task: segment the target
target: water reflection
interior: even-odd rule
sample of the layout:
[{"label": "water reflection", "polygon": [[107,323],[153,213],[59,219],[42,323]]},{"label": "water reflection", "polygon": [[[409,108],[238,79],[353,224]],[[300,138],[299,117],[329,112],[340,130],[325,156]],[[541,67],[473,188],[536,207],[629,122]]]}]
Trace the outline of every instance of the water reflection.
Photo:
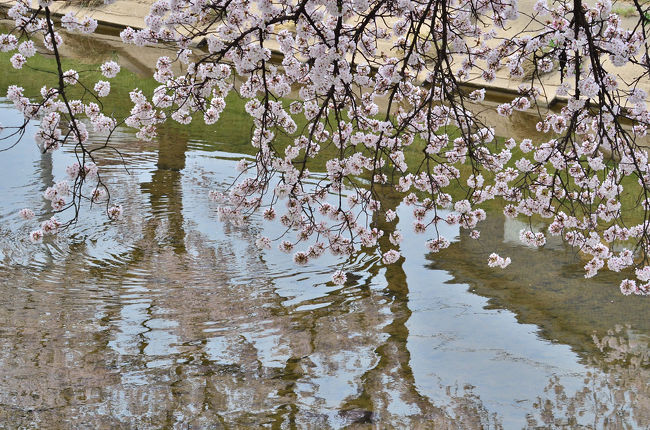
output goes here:
[{"label": "water reflection", "polygon": [[[364,268],[369,274],[369,282],[376,278],[385,278],[386,285],[383,292],[386,307],[391,319],[380,329],[382,341],[374,350],[377,361],[360,376],[361,383],[356,394],[348,397],[341,408],[340,415],[354,423],[371,423],[392,416],[417,415],[433,419],[441,415],[440,411],[432,405],[430,401],[417,390],[410,366],[410,354],[406,344],[408,337],[408,330],[405,324],[412,314],[408,306],[408,287],[406,274],[401,264],[396,264],[383,268],[377,263]],[[378,247],[381,253],[386,252],[391,247],[387,236],[395,229],[380,216],[374,215],[373,226],[385,229],[385,236],[379,239]],[[388,186],[381,198],[382,207],[396,207],[400,198],[389,191]]]},{"label": "water reflection", "polygon": [[[620,296],[605,275],[585,283],[576,256],[557,242],[535,251],[511,241],[520,227],[494,213],[483,226],[480,242],[449,228],[442,234],[455,239],[447,252],[430,256],[422,248],[423,238],[410,232],[408,208],[397,207],[404,238],[401,263],[384,268],[373,251],[358,253],[349,263],[351,279],[343,288],[327,284],[334,258],[298,269],[274,252],[259,255],[252,242],[261,221],[251,229],[231,229],[218,224],[207,200],[207,190],[225,186],[232,178],[238,147],[206,141],[205,133],[168,127],[154,144],[138,143],[127,130],[118,131],[116,143],[127,160],[128,175],[119,158],[105,158],[106,180],[120,191],[114,198],[128,205],[123,222],[108,225],[101,213],[89,211],[80,225],[65,238],[34,247],[22,239],[29,228],[14,216],[22,206],[40,207],[43,184],[60,177],[73,155],[64,150],[44,159],[29,143],[0,159],[9,186],[0,190],[3,239],[0,277],[0,421],[10,427],[173,428],[256,427],[289,428],[451,428],[620,427],[645,428],[649,427],[648,338],[650,332],[643,299]],[[493,249],[514,259],[508,271],[490,270],[484,262]],[[398,197],[385,189],[381,206],[398,207]],[[385,252],[389,228],[380,217],[372,222],[388,231],[378,249]],[[0,119],[7,124],[11,112],[0,105]]]},{"label": "water reflection", "polygon": [[601,354],[590,356],[588,360],[591,368],[586,374],[583,383],[583,387],[574,393],[568,392],[558,377],[552,377],[544,391],[534,403],[534,410],[527,417],[528,425],[532,427],[577,427],[583,416],[592,415],[591,428],[627,429],[631,424],[641,428],[650,428],[650,358],[647,340],[627,326],[619,325],[608,331],[601,339],[594,335],[594,344]]},{"label": "water reflection", "polygon": [[[520,229],[527,228],[524,224],[495,213],[480,225],[481,239],[473,241],[465,231],[450,247],[447,252],[429,256],[429,268],[447,270],[453,277],[450,282],[469,285],[472,292],[489,299],[487,307],[493,309],[507,309],[515,314],[520,324],[538,324],[542,336],[547,339],[569,345],[578,353],[593,352],[594,348],[591,339],[592,332],[603,333],[616,325],[629,324],[644,333],[650,333],[650,321],[647,317],[647,304],[645,300],[638,300],[615,293],[615,285],[621,275],[605,271],[593,279],[585,280],[581,268],[584,264],[574,250],[551,238],[546,247],[538,249],[521,246],[518,239]],[[484,263],[491,251],[512,257],[512,264],[504,271],[491,269]]]},{"label": "water reflection", "polygon": [[[587,303],[562,306],[549,293],[579,296],[560,282],[547,281],[544,289],[522,285],[519,272],[494,272],[484,268],[482,254],[492,246],[505,247],[525,258],[563,270],[556,260],[563,255],[561,249],[533,251],[508,243],[508,225],[496,216],[483,228],[482,241],[472,241],[461,235],[447,254],[425,255],[413,234],[408,233],[402,249],[406,260],[384,269],[376,256],[360,252],[350,264],[355,274],[345,287],[329,286],[327,266],[310,265],[301,272],[272,252],[262,256],[252,246],[254,231],[225,229],[206,210],[205,189],[227,183],[235,163],[222,154],[203,150],[174,129],[164,131],[155,147],[130,146],[128,134],[121,134],[131,178],[117,164],[106,179],[124,185],[124,198],[134,207],[122,224],[106,226],[93,235],[90,227],[78,226],[88,235],[77,237],[70,248],[56,242],[40,247],[21,245],[33,264],[1,264],[0,283],[0,419],[14,426],[164,427],[189,426],[206,429],[217,425],[240,427],[377,427],[506,428],[563,423],[603,422],[603,414],[597,415],[577,400],[582,392],[599,396],[614,411],[618,396],[638,395],[641,381],[623,378],[624,373],[647,368],[647,359],[633,368],[624,361],[609,367],[594,358],[599,351],[588,337],[632,311],[640,311],[638,302],[626,301],[602,309],[599,324],[593,323]],[[63,152],[39,168],[25,183],[40,184],[39,175],[59,176],[69,154]],[[647,422],[643,403],[618,421],[642,427]],[[530,386],[515,389],[508,372],[525,376]],[[641,317],[629,316],[641,337],[648,333]],[[397,206],[398,197],[385,190],[382,205]],[[582,384],[592,374],[610,384]],[[399,208],[400,223],[410,224],[406,209]],[[564,394],[547,400],[546,396],[561,385]],[[509,331],[512,338],[499,340],[495,333]],[[104,221],[90,213],[89,226]],[[9,233],[15,238],[25,230],[19,226]],[[38,157],[26,145],[24,157]],[[43,249],[52,251],[50,258],[38,257]],[[28,193],[40,194],[40,188],[27,188]],[[388,229],[380,217],[372,222]],[[387,247],[386,238],[380,239],[380,250]]]},{"label": "water reflection", "polygon": [[[155,170],[150,181],[141,184],[141,189],[150,196],[151,211],[153,216],[152,220],[166,220],[166,240],[170,242],[177,254],[185,254],[185,234],[183,222],[183,204],[181,179],[182,171],[185,167],[185,153],[187,149],[188,137],[181,134],[178,128],[169,128],[163,129],[159,137],[158,157]],[[145,229],[152,233],[156,231],[150,227]],[[144,236],[149,240],[154,239],[150,236]]]}]

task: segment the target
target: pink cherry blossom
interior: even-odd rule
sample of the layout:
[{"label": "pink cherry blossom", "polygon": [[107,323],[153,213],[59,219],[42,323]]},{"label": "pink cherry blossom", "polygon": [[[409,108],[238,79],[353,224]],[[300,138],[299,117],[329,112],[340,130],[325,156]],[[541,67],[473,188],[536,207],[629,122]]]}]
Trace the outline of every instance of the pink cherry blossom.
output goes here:
[{"label": "pink cherry blossom", "polygon": [[[488,205],[502,205],[504,216],[537,226],[523,229],[519,237],[525,246],[542,247],[549,236],[564,239],[588,258],[584,268],[587,278],[602,270],[635,270],[636,278],[620,284],[622,293],[645,294],[650,276],[640,257],[650,251],[650,204],[644,192],[650,187],[650,166],[644,146],[650,119],[647,78],[650,68],[646,37],[647,17],[637,12],[623,21],[608,2],[537,1],[528,11],[514,0],[467,2],[358,1],[238,2],[179,0],[153,2],[142,28],[125,28],[120,34],[122,42],[139,47],[161,45],[171,48],[150,61],[157,87],[151,91],[128,87],[130,113],[121,119],[104,110],[101,100],[112,92],[109,81],[92,79],[88,70],[58,70],[56,84],[34,95],[17,85],[8,85],[6,96],[24,122],[11,128],[17,141],[30,123],[37,124],[33,137],[42,153],[64,148],[78,158],[66,170],[67,180],[43,184],[44,196],[52,210],[81,215],[80,206],[101,206],[110,220],[118,218],[123,208],[113,204],[102,166],[118,124],[133,129],[138,140],[155,140],[159,126],[171,120],[185,127],[198,117],[210,127],[221,127],[227,101],[239,96],[252,125],[247,158],[238,164],[236,180],[210,193],[220,220],[241,229],[261,218],[278,224],[284,232],[273,239],[258,237],[257,247],[268,249],[273,241],[299,265],[328,253],[344,258],[368,247],[379,247],[384,264],[400,264],[399,245],[410,222],[429,252],[442,252],[451,243],[437,232],[439,227],[457,226],[478,240]],[[98,21],[79,13],[66,12],[58,21],[50,20],[52,1],[40,0],[32,11],[24,1],[13,2],[7,11],[9,31],[0,35],[0,49],[14,68],[23,68],[41,45],[61,64],[64,43],[76,43],[70,32],[93,33]],[[523,112],[537,131],[534,136],[498,136],[494,126],[519,121]],[[32,236],[36,240],[61,230],[59,223],[48,219]],[[113,79],[121,69],[112,59],[98,67],[105,79]],[[487,259],[490,267],[505,267],[512,262],[494,253]],[[496,104],[486,86],[509,87]],[[646,210],[636,222],[624,217],[637,206]],[[338,271],[332,279],[338,284],[346,283],[345,273]],[[560,101],[553,110],[546,107],[556,94]],[[397,217],[398,205],[408,206],[404,216]]]}]

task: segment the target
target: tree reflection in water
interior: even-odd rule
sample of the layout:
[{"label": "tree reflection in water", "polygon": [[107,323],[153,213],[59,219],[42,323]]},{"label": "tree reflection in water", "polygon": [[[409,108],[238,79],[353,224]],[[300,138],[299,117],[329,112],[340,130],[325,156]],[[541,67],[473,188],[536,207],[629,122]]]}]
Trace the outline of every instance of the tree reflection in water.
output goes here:
[{"label": "tree reflection in water", "polygon": [[650,428],[650,350],[647,338],[641,338],[628,326],[618,325],[601,338],[594,335],[594,343],[602,354],[589,357],[588,362],[590,370],[586,375],[583,388],[574,393],[568,393],[559,378],[555,377],[551,379],[543,394],[539,396],[534,404],[535,410],[527,415],[528,426],[532,428],[546,427],[551,428],[576,428],[580,427],[597,429]]},{"label": "tree reflection in water", "polygon": [[[603,333],[624,319],[642,334],[650,331],[643,301],[606,294],[609,286],[567,277],[576,261],[559,249],[529,250],[508,243],[508,226],[498,217],[489,218],[478,243],[463,235],[445,253],[429,256],[430,266],[413,274],[404,262],[384,268],[374,254],[357,253],[350,263],[354,274],[343,288],[326,285],[330,270],[311,266],[303,269],[273,264],[271,255],[261,258],[253,245],[254,231],[220,229],[204,210],[206,171],[215,172],[214,186],[235,163],[218,159],[206,149],[189,150],[188,137],[169,129],[162,132],[155,152],[146,160],[136,159],[141,150],[125,135],[124,150],[131,169],[145,179],[133,182],[125,198],[139,210],[119,225],[102,226],[100,236],[80,237],[70,249],[48,244],[46,258],[29,258],[30,264],[0,263],[0,422],[11,427],[169,428],[258,427],[287,428],[374,427],[463,429],[500,428],[502,419],[471,385],[442,385],[443,399],[433,398],[417,378],[437,379],[439,370],[433,367],[424,375],[414,372],[413,331],[411,324],[418,311],[413,302],[414,276],[431,277],[431,268],[451,273],[458,288],[468,285],[474,293],[490,299],[490,306],[510,310],[521,323],[536,324],[542,338],[569,345],[590,369],[581,389],[565,388],[563,377],[553,378],[528,414],[528,426],[648,427],[648,346],[630,330],[615,330],[593,343],[591,332]],[[486,251],[495,247],[525,262],[521,273],[492,271],[485,266]],[[53,176],[50,160],[45,160],[36,174]],[[381,205],[396,206],[398,198],[386,191]],[[126,181],[118,159],[111,180]],[[387,248],[386,237],[380,239],[380,251]],[[372,221],[387,229],[381,218]]]},{"label": "tree reflection in water", "polygon": [[[573,393],[566,389],[560,376],[553,375],[544,391],[539,395],[527,417],[528,428],[650,428],[650,384],[648,335],[650,328],[645,301],[623,296],[612,290],[611,278],[607,272],[597,278],[586,280],[577,274],[576,267],[582,264],[578,256],[559,242],[547,244],[546,248],[536,249],[523,247],[516,239],[521,224],[493,213],[481,226],[481,240],[474,240],[464,231],[445,253],[428,255],[429,268],[447,270],[453,277],[450,283],[467,284],[472,292],[488,299],[488,308],[512,311],[520,324],[535,324],[541,337],[553,342],[569,345],[578,355],[588,369],[582,387]],[[511,256],[514,264],[505,271],[490,269],[484,263],[492,250],[504,255]]]},{"label": "tree reflection in water", "polygon": [[[59,255],[33,267],[2,266],[0,272],[0,363],[0,421],[14,426],[170,428],[257,427],[287,428],[374,427],[464,429],[501,427],[501,420],[470,385],[440,387],[445,399],[431,399],[413,370],[409,325],[414,315],[405,262],[384,269],[374,255],[357,254],[351,263],[355,276],[342,288],[323,285],[329,273],[307,268],[305,273],[261,259],[253,247],[253,232],[222,230],[208,238],[213,219],[202,225],[194,208],[200,177],[196,156],[187,151],[187,135],[163,134],[144,186],[132,188],[131,202],[142,200],[144,218],[127,219],[129,248],[98,260],[89,245],[73,247],[62,262]],[[529,426],[627,425],[648,426],[647,345],[615,337],[634,332],[620,330],[594,343],[584,334],[591,322],[584,307],[559,306],[554,318],[547,318],[537,289],[516,288],[502,272],[484,272],[482,263],[471,264],[484,249],[471,247],[481,244],[463,237],[450,248],[451,257],[431,256],[432,264],[447,270],[498,305],[512,310],[524,322],[538,324],[542,335],[569,344],[591,365],[584,387],[573,393],[563,387],[563,378],[553,378],[527,417]],[[505,224],[494,224],[496,242],[503,242]],[[396,198],[385,192],[383,206],[395,205]],[[558,304],[550,289],[544,298]],[[314,288],[316,292],[293,301],[292,296],[309,293]],[[577,313],[568,323],[561,320],[572,312]],[[599,346],[606,352],[592,359]],[[435,380],[437,368],[425,376]]]},{"label": "tree reflection in water", "polygon": [[[185,231],[183,223],[183,201],[181,179],[182,171],[185,167],[185,154],[188,144],[188,137],[178,128],[167,127],[162,129],[157,140],[159,145],[157,163],[150,182],[146,182],[141,185],[142,190],[149,195],[152,217],[148,222],[164,220],[165,224],[164,240],[169,242],[177,254],[181,255],[185,253]],[[145,228],[146,231],[153,232],[152,228]],[[149,239],[153,239],[150,235],[144,235]]]}]

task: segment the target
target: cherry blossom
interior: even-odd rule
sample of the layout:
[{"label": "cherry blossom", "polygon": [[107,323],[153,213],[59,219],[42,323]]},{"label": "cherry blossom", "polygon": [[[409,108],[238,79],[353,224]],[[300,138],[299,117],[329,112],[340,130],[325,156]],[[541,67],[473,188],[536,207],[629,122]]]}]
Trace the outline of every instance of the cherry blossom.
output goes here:
[{"label": "cherry blossom", "polygon": [[114,61],[108,61],[101,65],[101,74],[107,78],[114,78],[119,73],[120,69],[120,68],[119,64]]},{"label": "cherry blossom", "polygon": [[[647,87],[650,69],[648,49],[648,5],[633,0],[637,15],[626,21],[615,15],[610,1],[538,1],[531,10],[523,10],[516,0],[373,1],[255,0],[245,2],[178,0],[153,2],[143,29],[127,28],[120,33],[123,42],[139,47],[161,43],[175,50],[156,59],[153,77],[159,85],[151,94],[134,87],[129,93],[130,113],[124,118],[112,117],[99,100],[111,93],[109,80],[91,81],[86,72],[59,68],[59,84],[54,88],[42,87],[41,96],[28,98],[18,84],[8,87],[7,98],[27,122],[38,122],[35,139],[42,152],[53,152],[68,144],[78,160],[66,168],[67,182],[46,183],[44,197],[55,212],[71,210],[75,221],[83,204],[103,206],[109,219],[119,218],[123,206],[114,204],[102,179],[102,151],[90,151],[88,143],[93,133],[109,137],[119,123],[134,129],[139,140],[155,140],[158,126],[169,120],[186,126],[199,117],[206,125],[219,127],[229,94],[238,93],[253,124],[250,140],[253,156],[237,164],[239,176],[230,186],[210,192],[220,220],[240,228],[259,219],[280,224],[285,232],[277,238],[257,237],[256,246],[269,250],[273,241],[299,265],[328,253],[344,259],[360,249],[376,253],[384,264],[399,264],[405,221],[430,252],[442,252],[451,242],[440,234],[439,226],[456,226],[477,240],[488,202],[502,206],[505,216],[529,223],[519,234],[523,245],[544,247],[548,237],[566,241],[583,257],[586,278],[607,269],[629,277],[619,285],[624,294],[647,294],[650,241],[650,168],[645,147],[649,120]],[[91,18],[67,12],[57,24],[51,18],[50,1],[41,0],[37,10],[23,0],[17,0],[7,12],[14,26],[0,37],[0,51],[11,53],[10,64],[18,69],[30,63],[39,42],[59,61],[68,32],[93,33],[98,23]],[[487,112],[496,113],[497,121],[511,121],[523,112],[533,116],[537,134],[519,141],[512,136],[498,136]],[[486,103],[488,85],[503,85],[504,80],[515,84],[498,103]],[[29,235],[33,242],[61,230],[63,224],[49,220]],[[111,60],[99,66],[104,79],[112,79],[120,72],[120,65]],[[512,261],[493,252],[487,259],[489,267],[507,267]],[[70,86],[86,88],[92,95],[77,99],[71,96]],[[345,284],[346,274],[340,270],[331,278],[336,285]],[[405,207],[412,220],[397,218],[398,205]],[[560,100],[557,109],[548,109],[549,102]],[[289,145],[280,144],[279,136],[288,136]],[[620,67],[630,72],[620,79]]]},{"label": "cherry blossom", "polygon": [[511,261],[510,257],[508,257],[504,258],[495,253],[492,253],[488,258],[488,266],[491,267],[495,267],[506,268],[511,262]]},{"label": "cherry blossom", "polygon": [[332,275],[332,282],[336,285],[344,285],[347,280],[347,275],[343,272],[344,271],[338,270]]},{"label": "cherry blossom", "polygon": [[96,92],[98,97],[107,97],[110,92],[110,83],[107,81],[98,81],[94,86],[94,91]]},{"label": "cherry blossom", "polygon": [[23,209],[21,209],[19,213],[22,219],[29,220],[33,218],[34,218],[35,214],[34,213],[31,209],[25,208]]}]

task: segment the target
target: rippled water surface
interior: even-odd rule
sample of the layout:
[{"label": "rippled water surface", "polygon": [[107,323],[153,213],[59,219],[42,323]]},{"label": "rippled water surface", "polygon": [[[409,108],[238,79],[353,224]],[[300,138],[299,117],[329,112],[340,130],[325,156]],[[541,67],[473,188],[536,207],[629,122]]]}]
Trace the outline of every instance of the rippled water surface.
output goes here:
[{"label": "rippled water surface", "polygon": [[[423,252],[423,238],[408,232],[402,248],[404,263],[385,268],[372,253],[358,253],[348,264],[350,279],[342,288],[327,283],[337,260],[327,259],[299,269],[276,251],[260,254],[252,244],[256,233],[269,227],[254,219],[249,229],[228,229],[218,222],[207,194],[210,189],[224,189],[233,178],[235,162],[242,158],[228,142],[215,142],[201,133],[168,128],[152,143],[139,143],[129,131],[121,130],[115,142],[125,159],[107,153],[102,163],[116,200],[126,206],[124,220],[108,224],[98,208],[83,211],[81,223],[61,236],[37,246],[28,242],[27,234],[36,224],[20,220],[17,213],[23,206],[46,212],[48,204],[40,195],[48,184],[63,177],[65,166],[75,158],[64,149],[52,155],[41,155],[28,134],[20,145],[0,154],[3,179],[0,194],[0,427],[103,428],[258,428],[371,428],[648,428],[650,424],[649,320],[647,299],[621,296],[607,275],[584,281],[577,256],[558,242],[536,251],[517,244],[520,224],[493,213],[484,224],[479,242],[451,228],[444,233],[455,241],[447,252],[434,255]],[[509,270],[496,271],[485,266],[487,255],[495,249],[514,260]],[[1,104],[0,121],[5,125],[18,118],[8,105]],[[411,223],[407,209],[397,208],[405,233]],[[388,194],[383,205],[397,204]]]}]

